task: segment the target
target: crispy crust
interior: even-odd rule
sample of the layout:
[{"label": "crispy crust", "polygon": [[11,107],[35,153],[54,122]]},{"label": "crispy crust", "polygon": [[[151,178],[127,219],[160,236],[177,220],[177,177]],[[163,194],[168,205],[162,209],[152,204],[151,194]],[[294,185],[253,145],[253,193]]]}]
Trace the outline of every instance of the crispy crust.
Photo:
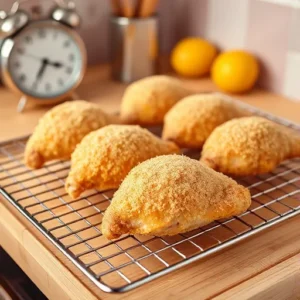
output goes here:
[{"label": "crispy crust", "polygon": [[110,117],[102,111],[98,105],[81,100],[76,101],[70,101],[56,106],[50,110],[41,118],[32,135],[27,143],[25,151],[25,162],[28,167],[36,169],[42,167],[45,162],[54,159],[69,159],[76,146],[86,134],[110,123]]},{"label": "crispy crust", "polygon": [[268,120],[260,117],[254,116],[231,120],[216,128],[207,140],[203,147],[201,161],[210,167],[221,172],[238,176],[249,175],[253,175],[270,172],[280,164],[283,160],[294,157],[300,156],[300,136],[295,132]]},{"label": "crispy crust", "polygon": [[164,120],[163,139],[173,141],[182,147],[191,148],[201,148],[208,137],[215,128],[221,124],[231,119],[248,115],[248,113],[241,109],[231,101],[228,99],[223,99],[219,94],[197,94],[186,97],[173,106],[166,115]]},{"label": "crispy crust", "polygon": [[95,188],[102,190],[117,188],[128,173],[132,168],[141,162],[153,157],[164,154],[178,153],[179,149],[174,143],[164,141],[155,136],[147,130],[138,126],[130,125],[109,125],[87,135],[77,147],[72,156],[71,170],[66,182],[66,190],[72,198],[76,198],[84,191],[88,189]]},{"label": "crispy crust", "polygon": [[128,86],[124,94],[121,105],[121,118],[124,123],[130,124],[153,125],[162,123],[165,115],[170,108],[182,98],[190,94],[188,90],[184,88],[179,80],[165,75],[158,75],[156,76],[152,76],[135,82]]},{"label": "crispy crust", "polygon": [[102,224],[102,233],[109,239],[117,238],[123,234],[173,235],[191,230],[221,218],[225,218],[242,213],[250,206],[251,198],[248,189],[238,184],[232,179],[205,166],[198,161],[179,155],[164,155],[145,161],[133,169],[125,179],[116,193],[104,216]]}]

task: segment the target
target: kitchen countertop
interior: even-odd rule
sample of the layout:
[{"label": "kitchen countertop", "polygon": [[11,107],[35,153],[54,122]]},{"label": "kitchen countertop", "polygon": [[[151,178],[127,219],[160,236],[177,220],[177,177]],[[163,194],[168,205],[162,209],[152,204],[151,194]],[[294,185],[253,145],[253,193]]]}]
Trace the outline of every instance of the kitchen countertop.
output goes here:
[{"label": "kitchen countertop", "polygon": [[[295,217],[271,228],[221,252],[187,266],[122,295],[108,294],[100,291],[75,267],[27,221],[6,202],[1,199],[0,206],[0,244],[44,293],[50,299],[197,299],[213,298],[218,299],[300,299],[300,232],[299,228],[300,216]],[[112,112],[118,111],[121,96],[126,85],[109,80],[108,65],[90,67],[87,74],[78,91],[79,97],[98,103],[106,110]],[[7,90],[1,86],[0,91],[0,141],[31,133],[38,119],[50,107],[29,107],[23,114],[16,114],[16,107],[18,99]],[[238,97],[240,100],[287,119],[300,123],[300,102],[289,101],[283,97],[257,89],[249,94]],[[196,92],[209,91],[216,89],[209,79],[203,79],[191,80],[185,79],[184,84]]]}]

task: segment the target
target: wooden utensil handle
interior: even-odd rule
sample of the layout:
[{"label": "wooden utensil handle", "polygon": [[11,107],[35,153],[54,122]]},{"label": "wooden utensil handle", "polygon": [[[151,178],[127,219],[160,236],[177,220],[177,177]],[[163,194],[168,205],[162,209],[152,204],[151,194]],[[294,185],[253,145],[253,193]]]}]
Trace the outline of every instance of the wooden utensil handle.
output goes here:
[{"label": "wooden utensil handle", "polygon": [[155,11],[158,3],[158,0],[141,0],[140,8],[139,13],[139,17],[148,17],[154,14]]}]

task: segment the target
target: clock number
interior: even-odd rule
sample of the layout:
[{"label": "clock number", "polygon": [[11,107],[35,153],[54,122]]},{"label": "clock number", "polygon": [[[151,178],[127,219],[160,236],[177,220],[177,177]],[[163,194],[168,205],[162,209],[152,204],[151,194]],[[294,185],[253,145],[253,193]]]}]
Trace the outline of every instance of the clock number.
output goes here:
[{"label": "clock number", "polygon": [[21,74],[19,77],[19,81],[22,82],[24,82],[26,79],[26,75],[25,74]]},{"label": "clock number", "polygon": [[35,81],[32,85],[32,89],[35,90],[37,89],[37,82]]},{"label": "clock number", "polygon": [[39,29],[38,32],[38,36],[41,38],[45,38],[46,36],[46,31],[43,29]]},{"label": "clock number", "polygon": [[68,48],[71,44],[70,40],[66,40],[65,42],[64,40],[63,46],[64,48]]},{"label": "clock number", "polygon": [[23,52],[25,52],[23,48],[17,48],[17,53],[21,54],[21,55],[25,53]]},{"label": "clock number", "polygon": [[15,61],[13,65],[14,67],[14,68],[18,69],[20,67],[20,63],[21,62],[17,61],[16,62]]},{"label": "clock number", "polygon": [[48,93],[51,89],[51,84],[50,83],[46,83],[45,85],[45,89]]},{"label": "clock number", "polygon": [[71,74],[73,71],[72,67],[67,67],[66,69],[66,73],[69,74]]},{"label": "clock number", "polygon": [[62,78],[59,78],[58,81],[57,81],[60,86],[63,86],[64,84],[64,82]]},{"label": "clock number", "polygon": [[29,44],[33,43],[32,42],[32,37],[30,36],[26,36],[25,38],[25,42]]},{"label": "clock number", "polygon": [[71,53],[71,55],[70,53],[68,57],[69,61],[73,62],[75,59],[75,57],[73,53]]}]

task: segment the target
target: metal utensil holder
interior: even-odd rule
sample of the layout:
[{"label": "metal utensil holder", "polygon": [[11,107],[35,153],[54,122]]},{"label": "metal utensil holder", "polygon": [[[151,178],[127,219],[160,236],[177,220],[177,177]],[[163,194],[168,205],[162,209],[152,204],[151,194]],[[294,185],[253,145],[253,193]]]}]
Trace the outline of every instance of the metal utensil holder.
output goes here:
[{"label": "metal utensil holder", "polygon": [[124,82],[131,82],[140,79],[144,77],[153,75],[157,72],[158,44],[158,19],[156,15],[148,18],[137,18],[115,17],[111,17],[111,48],[112,70],[112,75],[114,79]]}]

